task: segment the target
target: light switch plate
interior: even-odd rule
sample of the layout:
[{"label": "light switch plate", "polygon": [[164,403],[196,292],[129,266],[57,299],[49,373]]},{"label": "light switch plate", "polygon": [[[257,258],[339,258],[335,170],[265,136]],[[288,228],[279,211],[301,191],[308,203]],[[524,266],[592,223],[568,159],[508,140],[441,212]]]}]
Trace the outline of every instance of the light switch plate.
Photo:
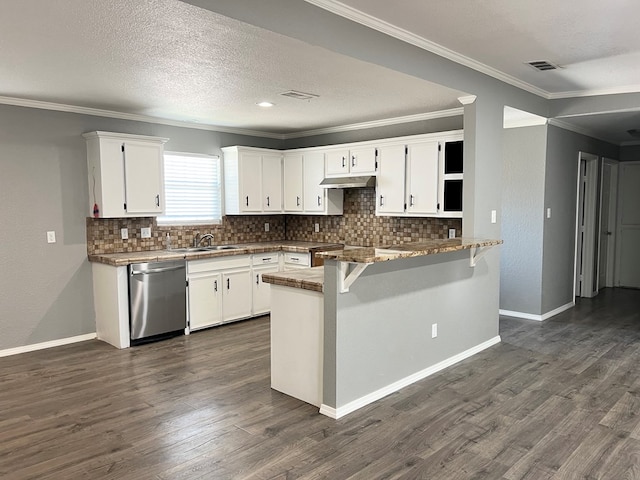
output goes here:
[{"label": "light switch plate", "polygon": [[265,232],[269,232],[269,223],[266,223],[265,222],[264,227]]},{"label": "light switch plate", "polygon": [[547,208],[546,213],[547,218],[550,219],[551,217],[551,208]]},{"label": "light switch plate", "polygon": [[436,324],[432,324],[432,338],[436,338],[438,333],[437,332],[437,322]]},{"label": "light switch plate", "polygon": [[55,231],[47,231],[47,243],[56,243],[56,238]]},{"label": "light switch plate", "polygon": [[448,238],[453,239],[451,238],[455,238],[456,234],[456,230],[454,229],[449,229]]},{"label": "light switch plate", "polygon": [[124,239],[128,239],[128,228],[121,228],[121,239],[126,240]]},{"label": "light switch plate", "polygon": [[141,238],[151,238],[151,228],[149,227],[145,227],[147,228],[141,228]]},{"label": "light switch plate", "polygon": [[318,233],[320,231],[319,227],[319,223],[315,223],[314,225],[314,229],[315,233]]},{"label": "light switch plate", "polygon": [[491,210],[491,223],[494,224],[497,222],[497,211],[495,210]]}]

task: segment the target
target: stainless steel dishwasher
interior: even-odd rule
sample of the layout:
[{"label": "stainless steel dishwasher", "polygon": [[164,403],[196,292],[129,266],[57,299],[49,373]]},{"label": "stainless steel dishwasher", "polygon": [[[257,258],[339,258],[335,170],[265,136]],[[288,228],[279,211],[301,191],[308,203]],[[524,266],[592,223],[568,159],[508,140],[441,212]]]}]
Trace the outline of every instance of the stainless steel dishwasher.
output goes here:
[{"label": "stainless steel dishwasher", "polygon": [[186,327],[186,272],[184,260],[130,264],[129,269],[129,293],[130,335],[131,343],[135,344],[157,339],[174,334],[183,334]]}]

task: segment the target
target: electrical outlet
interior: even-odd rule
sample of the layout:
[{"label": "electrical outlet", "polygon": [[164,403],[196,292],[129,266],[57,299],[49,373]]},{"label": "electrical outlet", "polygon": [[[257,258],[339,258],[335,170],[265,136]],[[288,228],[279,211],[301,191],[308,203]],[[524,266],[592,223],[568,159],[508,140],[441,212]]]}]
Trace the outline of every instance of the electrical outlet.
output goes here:
[{"label": "electrical outlet", "polygon": [[56,238],[55,231],[47,231],[47,243],[56,243]]},{"label": "electrical outlet", "polygon": [[497,222],[497,211],[495,210],[491,210],[491,223],[494,224]]},{"label": "electrical outlet", "polygon": [[141,228],[141,238],[151,238],[151,228],[149,227],[145,227],[147,228]]},{"label": "electrical outlet", "polygon": [[121,239],[125,240],[129,238],[128,235],[128,228],[121,228]]},{"label": "electrical outlet", "polygon": [[265,232],[269,232],[269,223],[265,223],[264,226],[264,230]]},{"label": "electrical outlet", "polygon": [[319,227],[319,223],[315,223],[314,228],[315,233],[318,233],[320,231]]},{"label": "electrical outlet", "polygon": [[547,218],[550,219],[551,217],[551,208],[547,208],[546,213]]},{"label": "electrical outlet", "polygon": [[436,338],[437,336],[437,322],[436,324],[432,324],[432,330],[431,332],[432,338]]},{"label": "electrical outlet", "polygon": [[456,234],[456,230],[454,229],[449,229],[448,239],[449,238],[455,238]]}]

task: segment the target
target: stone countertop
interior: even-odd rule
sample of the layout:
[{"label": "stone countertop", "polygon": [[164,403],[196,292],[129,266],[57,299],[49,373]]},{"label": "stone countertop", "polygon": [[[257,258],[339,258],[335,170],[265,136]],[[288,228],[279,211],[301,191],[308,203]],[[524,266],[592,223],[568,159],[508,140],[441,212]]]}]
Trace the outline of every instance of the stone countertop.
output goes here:
[{"label": "stone countertop", "polygon": [[454,238],[452,239],[439,239],[422,242],[418,242],[395,245],[376,247],[365,247],[348,249],[337,251],[318,252],[316,255],[321,258],[352,263],[374,263],[399,259],[451,252],[475,248],[495,246],[504,243],[501,240],[463,238]]},{"label": "stone countertop", "polygon": [[298,269],[284,272],[272,273],[263,273],[262,278],[263,282],[271,284],[296,288],[319,292],[323,293],[324,277],[324,266],[316,267],[302,269]]},{"label": "stone countertop", "polygon": [[312,242],[284,241],[276,242],[262,242],[238,244],[233,244],[241,248],[230,250],[191,252],[179,252],[171,250],[162,250],[105,254],[95,254],[87,256],[90,262],[102,263],[113,266],[124,266],[134,263],[139,263],[185,259],[194,260],[226,256],[230,256],[282,251],[300,253],[317,252],[331,250],[342,250],[343,244]]}]

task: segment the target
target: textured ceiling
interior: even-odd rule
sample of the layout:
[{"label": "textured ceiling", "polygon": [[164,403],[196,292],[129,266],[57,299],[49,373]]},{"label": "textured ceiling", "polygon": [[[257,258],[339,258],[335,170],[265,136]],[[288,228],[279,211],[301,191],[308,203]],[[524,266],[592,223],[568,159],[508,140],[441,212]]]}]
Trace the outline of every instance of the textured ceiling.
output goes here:
[{"label": "textured ceiling", "polygon": [[[137,0],[21,0],[0,2],[0,64],[8,66],[0,77],[0,96],[22,98],[200,123],[268,132],[287,133],[461,107],[457,99],[463,93],[374,65],[359,61],[174,0],[141,1]],[[318,98],[304,102],[278,95],[292,89],[317,94]],[[263,99],[277,104],[272,109],[261,109],[255,104]]]}]

